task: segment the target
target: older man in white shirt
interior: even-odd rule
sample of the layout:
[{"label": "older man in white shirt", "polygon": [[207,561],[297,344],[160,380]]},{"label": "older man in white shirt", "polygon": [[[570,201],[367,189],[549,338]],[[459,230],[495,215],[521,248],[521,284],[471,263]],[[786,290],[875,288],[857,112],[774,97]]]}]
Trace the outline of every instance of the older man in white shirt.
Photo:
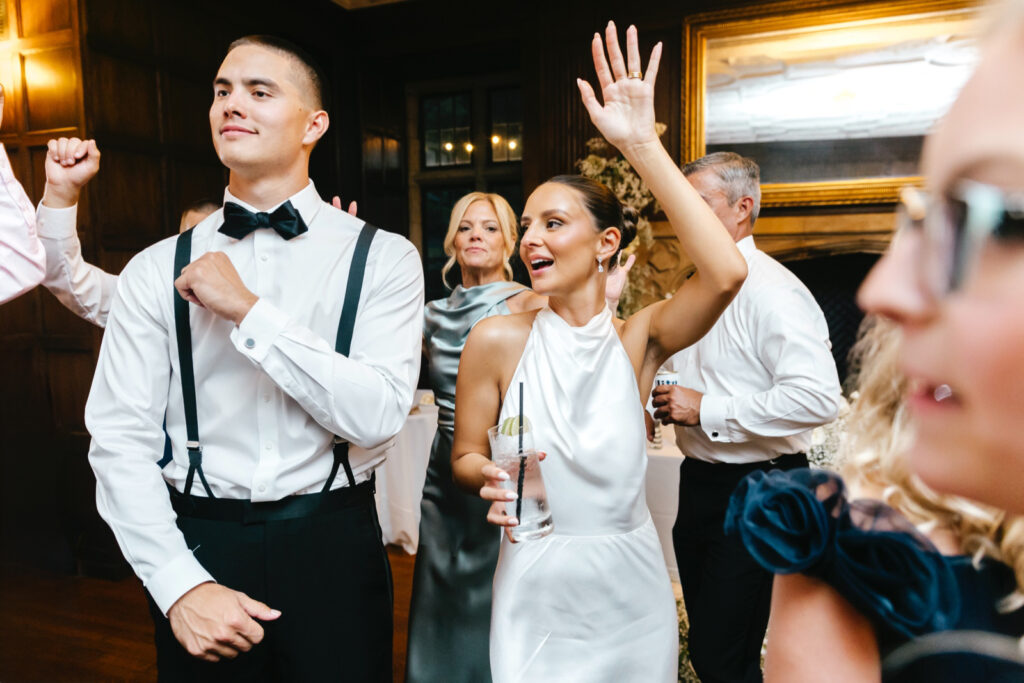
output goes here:
[{"label": "older man in white shirt", "polygon": [[[138,254],[120,274],[86,411],[86,424],[93,438],[89,457],[97,478],[97,505],[151,598],[160,678],[168,681],[387,680],[391,678],[391,583],[373,497],[374,470],[409,412],[418,375],[424,284],[417,250],[401,236],[365,228],[363,222],[322,201],[308,175],[309,154],[328,126],[319,74],[301,49],[273,37],[251,36],[232,44],[214,82],[210,121],[215,149],[230,172],[224,207],[181,236],[164,240]],[[49,179],[40,213],[70,207],[77,199],[77,186]],[[161,471],[164,414],[174,457]]]},{"label": "older man in white shirt", "polygon": [[681,469],[679,509],[672,537],[690,624],[689,645],[694,669],[704,683],[761,681],[760,650],[768,619],[772,576],[752,561],[737,538],[723,536],[724,515],[733,489],[742,478],[754,470],[806,467],[812,429],[837,417],[840,388],[825,319],[812,294],[790,271],[755,246],[752,234],[760,203],[759,170],[755,162],[732,153],[714,153],[686,165],[683,172],[734,237],[748,264],[748,277],[738,295],[703,339],[671,358],[667,367],[679,373],[679,386],[657,386],[652,397],[656,418],[676,424],[677,444],[686,457]]}]

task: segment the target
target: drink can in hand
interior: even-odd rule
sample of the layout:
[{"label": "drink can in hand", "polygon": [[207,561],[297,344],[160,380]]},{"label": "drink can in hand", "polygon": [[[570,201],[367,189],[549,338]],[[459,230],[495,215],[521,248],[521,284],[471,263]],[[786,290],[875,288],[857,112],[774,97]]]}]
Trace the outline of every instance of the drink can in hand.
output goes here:
[{"label": "drink can in hand", "polygon": [[655,378],[655,386],[670,385],[678,385],[680,380],[679,374],[673,371],[659,370]]}]

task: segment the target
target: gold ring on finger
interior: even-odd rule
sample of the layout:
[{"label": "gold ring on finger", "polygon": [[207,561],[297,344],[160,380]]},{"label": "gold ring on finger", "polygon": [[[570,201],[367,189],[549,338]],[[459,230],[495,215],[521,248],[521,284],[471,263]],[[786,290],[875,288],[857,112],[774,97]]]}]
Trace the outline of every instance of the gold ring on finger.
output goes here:
[{"label": "gold ring on finger", "polygon": [[631,71],[627,73],[629,79],[642,79],[642,72],[640,71]]}]

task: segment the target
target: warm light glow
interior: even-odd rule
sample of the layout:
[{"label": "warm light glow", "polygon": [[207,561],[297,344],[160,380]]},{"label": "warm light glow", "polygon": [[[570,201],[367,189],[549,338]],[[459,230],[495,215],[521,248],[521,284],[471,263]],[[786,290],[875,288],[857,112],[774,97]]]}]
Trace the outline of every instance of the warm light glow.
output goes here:
[{"label": "warm light glow", "polygon": [[517,148],[517,142],[514,140],[510,140],[508,144],[509,149],[514,150]]},{"label": "warm light glow", "polygon": [[[48,67],[37,60],[25,60],[24,65],[24,74],[26,83],[37,89],[55,89],[62,85],[61,75]],[[8,97],[10,97],[9,90]]]},{"label": "warm light glow", "polygon": [[468,152],[472,152],[474,148],[473,144],[466,142],[464,146],[466,151]]},{"label": "warm light glow", "polygon": [[451,142],[445,142],[443,146],[445,150],[449,152],[453,150],[454,146]]},{"label": "warm light glow", "polygon": [[501,141],[501,136],[497,135],[493,135],[491,138],[491,141],[493,145],[498,145]]}]

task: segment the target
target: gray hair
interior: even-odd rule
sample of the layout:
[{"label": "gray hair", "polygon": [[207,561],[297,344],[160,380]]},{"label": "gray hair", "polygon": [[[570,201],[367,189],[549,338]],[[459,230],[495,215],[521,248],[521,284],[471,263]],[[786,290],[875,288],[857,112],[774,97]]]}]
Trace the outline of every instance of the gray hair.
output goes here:
[{"label": "gray hair", "polygon": [[751,227],[753,226],[759,214],[761,198],[760,181],[760,170],[758,164],[753,160],[732,152],[715,152],[685,164],[681,170],[687,176],[710,169],[722,183],[730,206],[745,196],[749,196],[754,200],[750,216]]}]

